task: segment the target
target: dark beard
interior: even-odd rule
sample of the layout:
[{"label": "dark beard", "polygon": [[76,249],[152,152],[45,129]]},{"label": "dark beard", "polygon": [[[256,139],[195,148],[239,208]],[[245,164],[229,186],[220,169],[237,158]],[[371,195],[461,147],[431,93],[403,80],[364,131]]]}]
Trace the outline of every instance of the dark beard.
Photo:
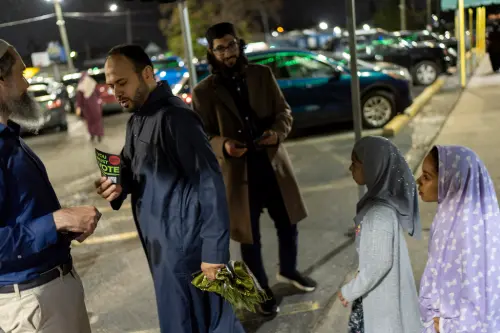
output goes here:
[{"label": "dark beard", "polygon": [[135,113],[139,110],[146,101],[149,93],[149,88],[145,81],[144,81],[142,77],[140,77],[140,82],[139,86],[136,91],[132,100],[133,105],[130,111]]},{"label": "dark beard", "polygon": [[218,74],[226,78],[233,78],[233,77],[243,73],[244,70],[248,64],[248,61],[245,55],[241,54],[236,61],[235,65],[231,67],[226,66],[224,62],[218,61],[213,55],[209,58],[209,62],[212,67],[212,74]]},{"label": "dark beard", "polygon": [[33,132],[37,132],[43,125],[43,121],[41,119],[41,112],[39,104],[35,101],[33,97],[26,92],[25,91],[18,99],[12,100],[0,105],[0,113],[4,115],[9,116],[14,121],[23,127]]}]

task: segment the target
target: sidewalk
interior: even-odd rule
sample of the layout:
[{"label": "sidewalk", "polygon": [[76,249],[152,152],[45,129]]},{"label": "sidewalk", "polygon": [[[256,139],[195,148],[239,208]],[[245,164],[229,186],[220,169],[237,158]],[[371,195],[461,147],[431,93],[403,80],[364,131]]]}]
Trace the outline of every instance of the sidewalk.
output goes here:
[{"label": "sidewalk", "polygon": [[[498,103],[500,87],[500,74],[492,74],[489,58],[485,57],[477,69],[475,74],[462,94],[446,122],[434,141],[433,145],[437,144],[444,145],[461,145],[469,147],[477,153],[486,165],[492,178],[496,185],[497,193],[500,193],[500,153],[499,149],[500,145],[500,103]],[[427,261],[427,250],[430,228],[437,205],[420,202],[420,208],[423,231],[422,239],[418,240],[408,237],[407,241],[416,281],[418,286]],[[321,325],[314,333],[347,333],[347,322],[350,310],[344,309],[339,302],[335,302]],[[420,175],[420,166],[415,173],[416,178]]]}]

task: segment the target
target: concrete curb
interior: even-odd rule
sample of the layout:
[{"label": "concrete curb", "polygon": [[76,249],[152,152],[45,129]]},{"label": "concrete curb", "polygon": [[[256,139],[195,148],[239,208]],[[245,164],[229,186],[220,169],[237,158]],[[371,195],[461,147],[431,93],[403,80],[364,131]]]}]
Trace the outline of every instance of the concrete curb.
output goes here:
[{"label": "concrete curb", "polygon": [[413,104],[406,108],[403,114],[400,114],[394,117],[389,123],[384,126],[382,135],[386,137],[392,137],[396,135],[408,124],[410,120],[418,114],[418,113],[432,97],[434,95],[440,90],[445,83],[446,79],[440,76],[433,84],[428,87],[418,96],[414,99]]}]

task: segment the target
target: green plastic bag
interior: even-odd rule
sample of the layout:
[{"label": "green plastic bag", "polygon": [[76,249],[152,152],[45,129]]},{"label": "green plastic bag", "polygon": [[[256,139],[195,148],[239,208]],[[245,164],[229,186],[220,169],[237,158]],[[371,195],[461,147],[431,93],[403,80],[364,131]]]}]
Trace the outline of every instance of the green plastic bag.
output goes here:
[{"label": "green plastic bag", "polygon": [[269,299],[266,293],[261,287],[246,265],[242,262],[234,261],[230,261],[227,265],[216,274],[216,279],[213,281],[208,280],[202,272],[195,273],[192,282],[194,286],[204,291],[213,292],[217,293],[230,303],[234,308],[238,309],[242,308],[252,312],[256,312],[256,306],[268,300]]}]

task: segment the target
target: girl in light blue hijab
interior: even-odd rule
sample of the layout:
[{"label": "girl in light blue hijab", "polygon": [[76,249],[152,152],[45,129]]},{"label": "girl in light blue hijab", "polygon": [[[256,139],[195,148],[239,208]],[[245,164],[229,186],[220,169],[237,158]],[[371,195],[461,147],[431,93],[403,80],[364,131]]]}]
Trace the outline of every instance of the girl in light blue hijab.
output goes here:
[{"label": "girl in light blue hijab", "polygon": [[357,141],[352,153],[352,163],[350,168],[354,181],[359,185],[366,185],[368,191],[357,204],[357,214],[354,220],[356,225],[356,241],[359,258],[359,270],[357,276],[343,287],[338,296],[344,306],[353,305],[350,323],[350,333],[420,333],[422,328],[419,312],[419,306],[415,282],[404,234],[408,233],[414,237],[421,237],[421,228],[418,207],[418,199],[414,177],[402,154],[392,142],[382,137],[369,136]]}]

